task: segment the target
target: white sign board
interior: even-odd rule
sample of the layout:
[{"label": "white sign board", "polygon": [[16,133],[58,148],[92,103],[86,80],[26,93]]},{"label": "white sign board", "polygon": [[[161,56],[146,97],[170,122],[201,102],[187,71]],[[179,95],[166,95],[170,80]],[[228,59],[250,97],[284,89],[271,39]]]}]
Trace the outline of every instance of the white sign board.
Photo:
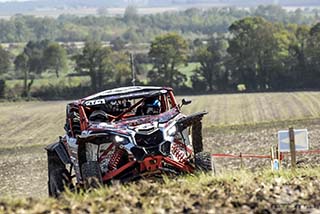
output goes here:
[{"label": "white sign board", "polygon": [[[307,129],[294,129],[295,143],[295,147],[296,151],[305,151],[309,149],[308,137],[308,133]],[[290,147],[289,132],[288,130],[278,131],[278,145],[280,152],[290,152]]]}]

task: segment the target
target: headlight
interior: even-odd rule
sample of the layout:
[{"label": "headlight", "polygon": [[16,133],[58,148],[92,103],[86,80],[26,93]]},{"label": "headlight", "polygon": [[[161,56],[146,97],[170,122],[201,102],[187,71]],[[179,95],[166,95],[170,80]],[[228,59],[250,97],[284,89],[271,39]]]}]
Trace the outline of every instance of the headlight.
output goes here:
[{"label": "headlight", "polygon": [[177,129],[175,125],[171,127],[167,130],[167,135],[169,136],[173,136],[177,133]]},{"label": "headlight", "polygon": [[124,145],[129,143],[129,142],[128,138],[123,137],[118,135],[117,134],[114,138],[115,142],[117,143],[124,144]]}]

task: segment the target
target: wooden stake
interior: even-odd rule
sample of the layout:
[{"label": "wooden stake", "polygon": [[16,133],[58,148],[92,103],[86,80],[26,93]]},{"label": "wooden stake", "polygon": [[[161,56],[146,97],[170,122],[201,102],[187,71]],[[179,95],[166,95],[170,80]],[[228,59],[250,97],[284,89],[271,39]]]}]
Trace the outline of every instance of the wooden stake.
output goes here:
[{"label": "wooden stake", "polygon": [[291,161],[291,166],[293,170],[296,168],[296,156],[295,143],[294,130],[291,126],[291,128],[289,128],[289,135],[290,145]]},{"label": "wooden stake", "polygon": [[272,172],[274,169],[273,165],[274,159],[274,149],[272,145],[270,149],[271,159],[271,168]]},{"label": "wooden stake", "polygon": [[243,168],[243,162],[242,153],[240,151],[240,159],[241,161],[240,166],[242,170]]},{"label": "wooden stake", "polygon": [[279,161],[279,171],[281,169],[282,157],[282,155],[278,146],[276,148],[276,154],[277,158]]}]

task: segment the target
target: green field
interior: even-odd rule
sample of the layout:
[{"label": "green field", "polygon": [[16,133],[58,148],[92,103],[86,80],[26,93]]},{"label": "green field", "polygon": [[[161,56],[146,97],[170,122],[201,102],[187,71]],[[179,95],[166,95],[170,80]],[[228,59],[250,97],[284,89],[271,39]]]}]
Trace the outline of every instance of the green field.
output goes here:
[{"label": "green field", "polygon": [[[50,200],[46,199],[47,189],[46,153],[43,147],[57,140],[64,132],[63,128],[65,120],[65,105],[70,101],[55,101],[49,102],[34,101],[30,102],[0,102],[0,181],[0,213],[45,213],[49,210],[54,210],[61,213],[84,213],[115,212],[120,213],[129,212],[164,213],[185,212],[194,213],[211,211],[220,213],[231,212],[262,212],[264,208],[272,212],[296,210],[296,204],[313,208],[317,207],[319,186],[319,170],[320,156],[316,155],[306,156],[298,156],[298,160],[303,162],[307,169],[299,169],[296,175],[286,170],[280,174],[274,174],[268,171],[270,164],[269,160],[244,159],[244,167],[249,171],[240,171],[240,160],[222,159],[214,159],[219,176],[203,175],[181,177],[174,179],[165,179],[164,183],[152,181],[143,181],[126,186],[116,185],[90,194],[78,195],[69,194],[63,200]],[[268,154],[270,146],[275,146],[277,141],[277,131],[292,126],[299,128],[308,128],[310,145],[310,149],[320,149],[320,92],[294,92],[290,93],[272,93],[228,94],[197,96],[187,97],[193,100],[191,105],[182,107],[186,114],[204,110],[209,112],[204,121],[204,140],[205,150],[214,153],[231,153]],[[288,168],[290,162],[287,157],[283,163],[284,169]],[[184,97],[178,97],[179,101]],[[24,197],[33,197],[28,199]]]}]

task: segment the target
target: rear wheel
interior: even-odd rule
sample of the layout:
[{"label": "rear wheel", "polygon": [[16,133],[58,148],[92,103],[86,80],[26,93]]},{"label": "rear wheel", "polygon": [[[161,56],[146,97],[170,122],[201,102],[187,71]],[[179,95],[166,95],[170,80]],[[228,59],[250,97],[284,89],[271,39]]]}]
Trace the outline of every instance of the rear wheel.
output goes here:
[{"label": "rear wheel", "polygon": [[91,161],[83,163],[81,167],[82,175],[84,183],[86,189],[97,188],[101,187],[102,183],[103,184],[101,172],[100,167],[98,162],[94,161]]}]

